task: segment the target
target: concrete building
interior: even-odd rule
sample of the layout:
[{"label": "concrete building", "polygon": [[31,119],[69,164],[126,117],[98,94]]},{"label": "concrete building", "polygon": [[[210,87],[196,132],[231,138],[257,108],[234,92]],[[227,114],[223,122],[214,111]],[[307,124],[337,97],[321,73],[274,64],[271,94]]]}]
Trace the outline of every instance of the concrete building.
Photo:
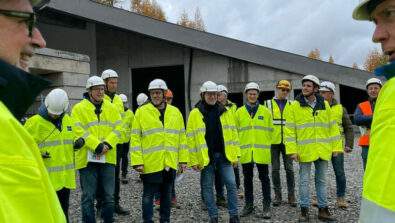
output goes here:
[{"label": "concrete building", "polygon": [[[291,81],[294,89],[291,93],[291,98],[300,92],[301,86],[300,80],[304,75],[313,74],[317,76],[322,80],[329,80],[335,83],[338,90],[336,96],[347,108],[352,114],[357,103],[366,99],[365,81],[374,75],[368,72],[312,59],[305,57],[220,36],[187,28],[174,24],[157,20],[120,9],[111,7],[88,0],[52,0],[46,9],[40,12],[38,20],[38,26],[46,40],[48,48],[72,53],[82,59],[84,66],[89,62],[90,75],[100,75],[103,70],[110,68],[116,70],[120,76],[119,81],[119,92],[125,94],[133,99],[131,105],[136,108],[136,96],[142,92],[147,93],[148,82],[155,78],[163,78],[174,93],[174,103],[185,116],[199,99],[199,88],[204,81],[211,80],[217,83],[226,85],[230,91],[229,98],[241,106],[243,102],[243,90],[246,83],[254,81],[260,84],[262,91],[260,99],[264,100],[273,97],[275,84],[278,80],[287,79]],[[77,81],[77,88],[81,86],[83,77],[87,78],[86,66]],[[77,98],[81,91],[68,86],[71,94]],[[60,81],[61,77],[49,77],[53,74],[46,76]],[[67,70],[64,76],[70,77]]]}]

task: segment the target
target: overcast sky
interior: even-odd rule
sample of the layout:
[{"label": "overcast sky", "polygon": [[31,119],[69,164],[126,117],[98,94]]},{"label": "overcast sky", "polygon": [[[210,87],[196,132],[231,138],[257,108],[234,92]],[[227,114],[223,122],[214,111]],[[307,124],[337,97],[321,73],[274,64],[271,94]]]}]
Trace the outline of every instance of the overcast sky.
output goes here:
[{"label": "overcast sky", "polygon": [[[319,49],[323,60],[327,61],[330,54],[334,59],[335,63],[351,67],[355,61],[361,69],[369,51],[376,47],[381,52],[380,45],[372,43],[371,38],[374,28],[374,24],[370,22],[354,21],[351,16],[353,10],[359,2],[358,0],[250,0],[246,1],[234,0],[157,0],[165,12],[168,21],[176,23],[184,9],[192,18],[197,7],[199,8],[208,32],[276,49],[306,56],[314,47]],[[124,0],[123,8],[129,8],[129,0]]]}]

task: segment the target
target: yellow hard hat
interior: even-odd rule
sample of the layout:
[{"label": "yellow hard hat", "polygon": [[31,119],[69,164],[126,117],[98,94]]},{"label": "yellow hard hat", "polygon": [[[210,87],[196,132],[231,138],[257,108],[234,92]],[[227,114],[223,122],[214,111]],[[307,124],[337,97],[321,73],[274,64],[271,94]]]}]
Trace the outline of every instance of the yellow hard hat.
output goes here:
[{"label": "yellow hard hat", "polygon": [[276,86],[277,88],[281,88],[291,90],[291,86],[292,87],[290,82],[287,80],[282,80],[278,82]]}]

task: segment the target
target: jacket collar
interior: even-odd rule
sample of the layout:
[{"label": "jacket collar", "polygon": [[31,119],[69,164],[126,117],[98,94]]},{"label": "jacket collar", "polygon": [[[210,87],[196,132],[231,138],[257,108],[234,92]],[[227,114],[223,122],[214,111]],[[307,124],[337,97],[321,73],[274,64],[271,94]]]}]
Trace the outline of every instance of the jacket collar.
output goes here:
[{"label": "jacket collar", "polygon": [[[196,109],[197,107],[201,113],[205,116],[208,114],[208,110],[210,105],[207,104],[204,100],[200,100],[196,105]],[[219,116],[220,116],[225,112],[228,110],[221,104],[222,103],[216,102],[215,106],[214,104],[215,110],[216,108]]]},{"label": "jacket collar", "polygon": [[[325,110],[325,101],[323,97],[318,93],[315,93],[316,101],[317,99],[316,106],[315,104],[314,110]],[[302,93],[301,93],[296,96],[295,100],[299,102],[300,106],[303,107],[309,106],[305,99]]]},{"label": "jacket collar", "polygon": [[51,82],[29,73],[22,70],[0,59],[0,99],[10,111],[16,119],[20,120],[25,114],[30,105],[34,102],[36,98],[42,90],[48,87],[51,83]]}]

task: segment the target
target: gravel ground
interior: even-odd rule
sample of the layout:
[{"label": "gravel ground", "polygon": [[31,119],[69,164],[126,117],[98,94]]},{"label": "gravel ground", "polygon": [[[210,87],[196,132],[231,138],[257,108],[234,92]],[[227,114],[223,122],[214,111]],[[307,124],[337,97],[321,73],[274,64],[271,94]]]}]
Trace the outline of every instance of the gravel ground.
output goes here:
[{"label": "gravel ground", "polygon": [[[349,207],[344,210],[336,207],[336,186],[334,172],[331,162],[328,167],[328,174],[329,178],[328,185],[328,202],[331,213],[337,218],[338,222],[357,222],[359,214],[361,195],[362,191],[363,169],[362,165],[361,150],[358,146],[354,146],[354,151],[345,155],[345,169],[347,182],[346,197]],[[195,172],[189,167],[182,181],[176,184],[176,190],[177,198],[181,204],[181,209],[172,209],[171,218],[171,222],[186,222],[190,223],[205,222],[209,221],[208,213],[202,210],[200,203],[200,189],[199,180],[200,174]],[[131,212],[129,216],[114,215],[117,222],[142,222],[141,198],[142,194],[142,184],[138,179],[138,174],[131,167],[128,174],[129,184],[121,184],[121,205]],[[255,168],[254,186],[255,204],[257,207],[254,214],[244,218],[241,218],[241,222],[297,222],[300,211],[299,207],[294,207],[284,204],[278,207],[272,207],[272,218],[269,220],[263,220],[260,216],[262,208],[262,196],[260,182],[258,178],[257,168]],[[81,193],[77,170],[77,189],[71,192],[69,216],[71,223],[81,222],[81,205],[80,207]],[[285,173],[283,167],[281,167],[281,175],[283,195],[283,200],[287,195],[285,177]],[[228,216],[227,209],[219,207],[220,222],[228,222]],[[310,210],[310,222],[320,222],[317,218],[318,209],[313,206]],[[294,163],[295,178],[296,184],[296,195],[298,198],[298,184],[299,176],[298,172],[299,168],[297,163]],[[314,174],[312,174],[311,187],[311,197],[315,197],[315,190],[313,178]],[[244,206],[244,200],[239,198],[239,214]],[[158,211],[154,211],[154,221],[159,222]],[[243,185],[243,175],[240,168],[241,181]],[[356,136],[355,145],[357,145],[358,136]],[[272,192],[272,199],[274,196],[274,192]]]}]

